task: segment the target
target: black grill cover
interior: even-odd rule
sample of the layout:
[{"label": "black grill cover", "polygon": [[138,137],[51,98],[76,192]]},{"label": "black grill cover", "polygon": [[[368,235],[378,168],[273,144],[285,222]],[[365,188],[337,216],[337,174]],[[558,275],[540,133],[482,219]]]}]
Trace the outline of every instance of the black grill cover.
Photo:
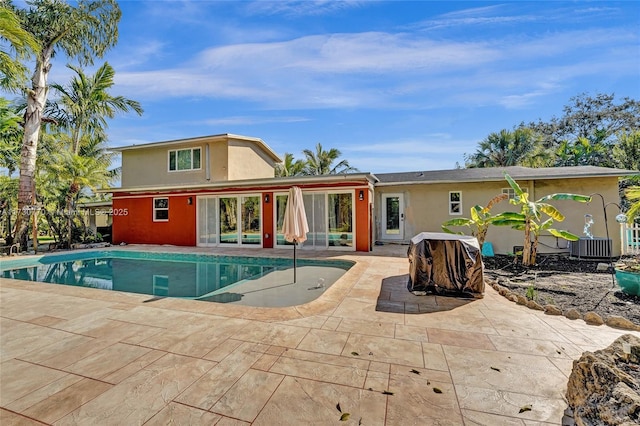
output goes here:
[{"label": "black grill cover", "polygon": [[475,237],[443,233],[435,233],[423,232],[412,238],[408,251],[409,264],[409,276],[408,289],[412,292],[429,292],[456,295],[465,294],[475,296],[482,295],[484,291],[483,266],[479,244]]}]

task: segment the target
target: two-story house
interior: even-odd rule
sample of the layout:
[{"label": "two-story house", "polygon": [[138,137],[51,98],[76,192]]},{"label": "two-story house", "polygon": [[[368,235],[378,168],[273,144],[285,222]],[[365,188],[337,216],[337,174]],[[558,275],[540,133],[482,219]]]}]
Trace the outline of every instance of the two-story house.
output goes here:
[{"label": "two-story house", "polygon": [[275,178],[275,164],[282,161],[261,139],[229,134],[130,146],[118,148],[122,156],[122,187],[113,190],[113,242],[183,245],[188,246],[244,246],[268,248],[288,246],[281,232],[288,191],[291,186],[300,186],[303,190],[310,231],[304,248],[336,248],[350,250],[368,251],[372,244],[370,203],[375,177],[367,173],[359,174]]}]

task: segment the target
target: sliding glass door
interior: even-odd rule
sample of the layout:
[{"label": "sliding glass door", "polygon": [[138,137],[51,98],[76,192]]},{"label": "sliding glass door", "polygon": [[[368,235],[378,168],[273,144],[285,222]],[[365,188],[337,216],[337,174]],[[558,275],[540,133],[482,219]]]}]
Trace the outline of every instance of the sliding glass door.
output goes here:
[{"label": "sliding glass door", "polygon": [[276,244],[275,242],[276,247],[292,246],[294,244],[285,240],[284,235],[282,231],[284,223],[284,220],[286,205],[288,198],[288,194],[276,194],[275,197],[276,200],[274,208],[275,208],[275,215],[276,221],[275,226]]},{"label": "sliding glass door", "polygon": [[[303,192],[303,198],[309,229],[306,241],[300,245],[304,248],[323,249],[332,247],[353,248],[354,244],[353,227],[354,229],[353,192]],[[285,241],[282,232],[282,227],[288,194],[277,194],[275,206],[276,230],[276,247],[283,247],[292,244]]]},{"label": "sliding glass door", "polygon": [[198,240],[197,242],[198,246],[210,246],[217,245],[218,241],[217,210],[217,198],[213,197],[202,197],[197,200],[198,208],[198,220],[197,224]]},{"label": "sliding glass door", "polygon": [[330,193],[327,197],[328,221],[329,236],[328,241],[328,246],[334,246],[353,247],[353,193]]},{"label": "sliding glass door", "polygon": [[260,196],[244,196],[240,198],[241,207],[240,212],[240,220],[242,225],[241,230],[241,243],[244,245],[248,244],[255,245],[261,245],[261,219]]},{"label": "sliding glass door", "polygon": [[221,197],[219,200],[219,217],[220,219],[219,226],[220,244],[232,244],[237,245],[239,240],[238,237],[238,201],[237,197]]},{"label": "sliding glass door", "polygon": [[249,196],[197,197],[198,216],[197,220],[198,246],[230,245],[243,245],[260,246],[262,242],[262,224],[260,196],[255,194]]}]

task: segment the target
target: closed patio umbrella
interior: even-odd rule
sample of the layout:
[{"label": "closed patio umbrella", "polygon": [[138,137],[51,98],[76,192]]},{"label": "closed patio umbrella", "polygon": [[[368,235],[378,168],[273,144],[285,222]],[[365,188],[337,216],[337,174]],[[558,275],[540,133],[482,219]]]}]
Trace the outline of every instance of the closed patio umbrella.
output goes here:
[{"label": "closed patio umbrella", "polygon": [[309,231],[304,205],[302,192],[299,187],[293,186],[290,190],[286,205],[282,232],[283,232],[285,240],[294,244],[294,284],[296,281],[296,248],[298,243],[303,242],[307,239],[306,235]]}]

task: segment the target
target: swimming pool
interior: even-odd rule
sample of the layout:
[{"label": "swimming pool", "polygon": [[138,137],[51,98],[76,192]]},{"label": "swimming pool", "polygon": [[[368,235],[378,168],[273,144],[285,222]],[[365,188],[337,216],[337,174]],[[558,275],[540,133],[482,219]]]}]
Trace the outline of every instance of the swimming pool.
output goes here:
[{"label": "swimming pool", "polygon": [[170,297],[255,306],[277,307],[290,306],[306,303],[318,297],[355,263],[343,260],[323,260],[297,259],[297,282],[293,283],[293,262],[291,258],[271,258],[199,254],[143,252],[126,250],[103,250],[7,260],[0,261],[0,277],[15,279],[143,294],[159,297]]}]

